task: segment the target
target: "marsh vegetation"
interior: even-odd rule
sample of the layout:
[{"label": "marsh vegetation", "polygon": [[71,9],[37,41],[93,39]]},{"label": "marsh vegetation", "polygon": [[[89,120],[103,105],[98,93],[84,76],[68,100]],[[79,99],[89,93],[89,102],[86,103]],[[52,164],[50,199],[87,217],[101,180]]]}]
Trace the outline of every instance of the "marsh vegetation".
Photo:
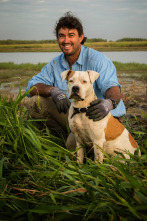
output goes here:
[{"label": "marsh vegetation", "polygon": [[[15,100],[0,97],[0,192],[0,220],[17,220],[21,221],[26,220],[33,220],[37,221],[44,220],[62,220],[66,221],[73,220],[99,220],[103,221],[108,220],[147,220],[146,207],[147,203],[146,199],[147,173],[146,163],[147,158],[146,145],[147,144],[145,127],[140,124],[136,117],[134,126],[134,122],[124,119],[124,124],[129,130],[138,142],[143,156],[133,155],[130,154],[130,160],[124,160],[125,164],[118,161],[123,156],[119,154],[115,157],[110,159],[107,154],[103,164],[95,163],[89,157],[84,165],[80,166],[77,164],[75,155],[76,151],[68,151],[65,147],[64,140],[60,137],[56,137],[51,134],[47,127],[41,129],[37,126],[39,123],[28,116],[27,112],[22,104],[25,94],[22,95],[20,90]],[[144,121],[147,120],[147,116],[144,115]]]},{"label": "marsh vegetation", "polygon": [[113,158],[109,158],[107,154],[103,164],[96,163],[90,158],[86,158],[86,163],[79,167],[76,161],[76,151],[70,151],[65,148],[65,140],[60,136],[54,136],[46,126],[44,120],[44,126],[40,127],[41,120],[36,121],[29,116],[23,104],[27,92],[21,90],[22,87],[26,88],[28,80],[35,74],[37,74],[45,64],[26,64],[0,63],[0,76],[1,86],[5,83],[11,83],[1,90],[0,101],[0,220],[30,221],[51,220],[59,221],[86,220],[96,221],[115,220],[129,221],[140,220],[147,220],[147,216],[146,212],[147,208],[147,166],[147,115],[146,94],[147,72],[147,65],[131,63],[126,64],[115,62],[119,80],[123,87],[122,90],[123,99],[127,109],[127,116],[123,117],[122,122],[131,133],[138,143],[142,153],[141,158],[137,155],[130,155],[130,160],[124,159],[125,163],[119,162],[119,158],[124,156],[120,154]]}]

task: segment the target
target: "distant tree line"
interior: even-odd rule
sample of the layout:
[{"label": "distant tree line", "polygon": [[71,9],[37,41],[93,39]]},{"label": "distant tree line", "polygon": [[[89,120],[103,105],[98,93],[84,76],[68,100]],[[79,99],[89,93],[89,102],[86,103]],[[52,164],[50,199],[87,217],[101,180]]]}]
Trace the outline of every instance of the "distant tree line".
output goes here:
[{"label": "distant tree line", "polygon": [[86,42],[107,42],[107,40],[106,39],[96,38],[89,39],[87,38]]},{"label": "distant tree line", "polygon": [[122,41],[126,42],[137,41],[147,41],[147,39],[141,38],[123,38],[115,41],[118,42],[124,42]]},{"label": "distant tree line", "polygon": [[[47,43],[45,44],[52,43],[57,43],[57,40],[53,39],[54,40],[15,40],[10,39],[6,40],[0,40],[0,45],[7,45],[22,44],[42,44],[45,43],[43,44]],[[137,41],[147,41],[147,39],[139,38],[123,38],[115,41],[118,42],[124,42],[128,41],[126,42]],[[86,42],[107,42],[107,40],[106,39],[96,38],[90,38],[92,39],[87,39]]]},{"label": "distant tree line", "polygon": [[57,43],[57,40],[13,40],[9,39],[7,40],[0,40],[0,44],[2,45],[6,45],[5,44],[7,45],[16,44],[35,44],[50,43]]},{"label": "distant tree line", "polygon": [[[0,44],[3,45],[19,44],[38,44],[47,43],[45,44],[50,43],[57,43],[57,40],[13,40],[10,39],[6,40],[0,40]],[[91,39],[87,39],[86,42],[107,42],[107,40],[105,39],[97,38],[93,38]]]}]

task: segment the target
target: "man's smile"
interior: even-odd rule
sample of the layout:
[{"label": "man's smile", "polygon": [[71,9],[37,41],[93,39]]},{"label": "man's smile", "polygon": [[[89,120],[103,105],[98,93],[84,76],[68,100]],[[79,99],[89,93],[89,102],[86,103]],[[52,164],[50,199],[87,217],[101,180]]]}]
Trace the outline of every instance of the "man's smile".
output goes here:
[{"label": "man's smile", "polygon": [[71,44],[62,44],[62,46],[66,48],[69,48],[73,45]]}]

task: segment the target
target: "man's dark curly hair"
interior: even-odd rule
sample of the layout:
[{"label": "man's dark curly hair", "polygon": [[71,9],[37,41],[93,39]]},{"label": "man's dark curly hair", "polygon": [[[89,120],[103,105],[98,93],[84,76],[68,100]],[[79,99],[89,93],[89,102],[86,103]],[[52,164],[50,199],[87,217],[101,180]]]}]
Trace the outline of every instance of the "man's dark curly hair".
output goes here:
[{"label": "man's dark curly hair", "polygon": [[[60,18],[56,23],[54,31],[55,34],[57,39],[58,39],[58,32],[60,28],[76,29],[78,32],[78,33],[80,37],[83,33],[83,27],[81,22],[80,19],[74,16],[73,16],[71,12],[67,12],[66,14],[65,12],[65,16]],[[87,38],[85,36],[83,40],[81,43],[81,44],[85,44],[83,43],[85,42]]]}]

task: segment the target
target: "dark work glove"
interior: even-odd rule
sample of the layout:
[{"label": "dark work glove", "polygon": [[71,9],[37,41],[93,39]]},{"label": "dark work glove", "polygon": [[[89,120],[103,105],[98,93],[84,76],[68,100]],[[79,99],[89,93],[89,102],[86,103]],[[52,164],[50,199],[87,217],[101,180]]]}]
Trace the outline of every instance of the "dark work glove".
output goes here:
[{"label": "dark work glove", "polygon": [[61,92],[58,88],[54,87],[50,92],[52,98],[56,106],[59,113],[63,112],[66,113],[67,113],[68,110],[70,106],[70,102],[68,98],[67,99],[66,95]]},{"label": "dark work glove", "polygon": [[88,110],[86,112],[86,117],[87,115],[89,119],[93,119],[93,121],[98,121],[105,117],[109,112],[109,111],[113,109],[113,105],[111,101],[112,100],[106,99],[101,99],[97,100],[94,100],[94,101],[90,103],[90,107],[88,107]]}]

